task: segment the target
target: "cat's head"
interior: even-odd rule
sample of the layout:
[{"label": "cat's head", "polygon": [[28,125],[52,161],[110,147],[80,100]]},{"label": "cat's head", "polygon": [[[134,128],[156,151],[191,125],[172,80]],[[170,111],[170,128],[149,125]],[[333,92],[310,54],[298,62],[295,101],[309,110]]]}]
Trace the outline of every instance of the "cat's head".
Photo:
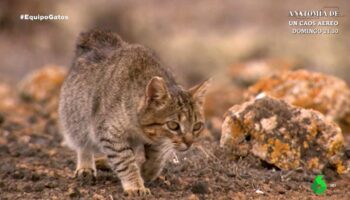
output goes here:
[{"label": "cat's head", "polygon": [[154,142],[166,142],[173,146],[174,149],[181,151],[187,150],[191,145],[201,134],[205,128],[205,122],[203,110],[203,105],[207,89],[210,84],[210,80],[204,82],[188,90],[186,90],[176,85],[169,88],[163,79],[159,77],[155,77],[150,80],[145,89],[145,97],[139,109],[139,121],[142,129],[147,138],[148,138]]}]

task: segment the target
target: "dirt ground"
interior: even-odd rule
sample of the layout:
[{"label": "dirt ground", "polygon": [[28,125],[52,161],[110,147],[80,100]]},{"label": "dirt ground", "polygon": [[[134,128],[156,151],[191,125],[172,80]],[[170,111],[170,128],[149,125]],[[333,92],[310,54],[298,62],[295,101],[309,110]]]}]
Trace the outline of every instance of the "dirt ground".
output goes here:
[{"label": "dirt ground", "polygon": [[[275,169],[253,157],[247,157],[236,160],[219,147],[219,141],[215,139],[206,139],[184,154],[178,154],[176,159],[170,160],[160,177],[155,182],[146,184],[151,190],[153,195],[142,199],[187,199],[191,200],[202,199],[335,199],[350,199],[350,177],[345,175],[340,177],[330,170],[324,172],[328,187],[326,193],[321,196],[314,195],[310,187],[315,176],[302,171],[282,171]],[[53,117],[44,112],[29,111],[23,112],[9,110],[5,111],[0,111],[0,199],[110,199],[125,199],[119,179],[111,171],[98,169],[98,179],[94,182],[77,181],[73,177],[75,166],[75,156],[74,152],[63,146],[61,137],[58,131],[56,123]],[[23,109],[37,106],[28,104]]]}]

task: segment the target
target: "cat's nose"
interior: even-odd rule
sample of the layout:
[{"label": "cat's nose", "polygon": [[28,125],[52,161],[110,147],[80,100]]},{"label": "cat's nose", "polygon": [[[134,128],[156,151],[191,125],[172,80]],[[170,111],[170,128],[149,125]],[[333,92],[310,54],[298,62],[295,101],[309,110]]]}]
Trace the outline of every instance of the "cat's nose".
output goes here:
[{"label": "cat's nose", "polygon": [[193,142],[187,142],[185,143],[188,149],[189,148],[191,147]]},{"label": "cat's nose", "polygon": [[193,142],[194,141],[186,141],[185,143],[188,148],[190,148]]},{"label": "cat's nose", "polygon": [[193,141],[192,137],[184,137],[184,141],[183,139],[184,142],[188,148],[191,147],[191,146],[193,142]]}]

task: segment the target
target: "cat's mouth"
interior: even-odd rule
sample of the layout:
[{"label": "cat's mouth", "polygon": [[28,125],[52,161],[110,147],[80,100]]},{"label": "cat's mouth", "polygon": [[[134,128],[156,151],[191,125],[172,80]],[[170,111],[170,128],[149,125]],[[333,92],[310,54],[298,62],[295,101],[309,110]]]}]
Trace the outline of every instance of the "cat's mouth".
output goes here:
[{"label": "cat's mouth", "polygon": [[187,145],[187,144],[182,143],[178,145],[175,145],[175,149],[179,151],[184,152],[188,150],[189,148],[190,150],[191,145]]}]

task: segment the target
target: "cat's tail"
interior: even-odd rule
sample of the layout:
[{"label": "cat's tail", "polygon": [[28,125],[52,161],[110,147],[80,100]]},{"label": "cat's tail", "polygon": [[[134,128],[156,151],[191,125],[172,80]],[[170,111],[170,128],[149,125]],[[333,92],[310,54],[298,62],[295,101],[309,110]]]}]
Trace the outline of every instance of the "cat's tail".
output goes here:
[{"label": "cat's tail", "polygon": [[122,46],[124,42],[122,40],[117,34],[110,31],[101,30],[95,29],[94,29],[87,32],[82,32],[78,38],[76,49],[76,56],[78,57],[84,54],[88,53],[92,51],[96,51],[100,52],[106,50],[113,50],[117,49]]}]

